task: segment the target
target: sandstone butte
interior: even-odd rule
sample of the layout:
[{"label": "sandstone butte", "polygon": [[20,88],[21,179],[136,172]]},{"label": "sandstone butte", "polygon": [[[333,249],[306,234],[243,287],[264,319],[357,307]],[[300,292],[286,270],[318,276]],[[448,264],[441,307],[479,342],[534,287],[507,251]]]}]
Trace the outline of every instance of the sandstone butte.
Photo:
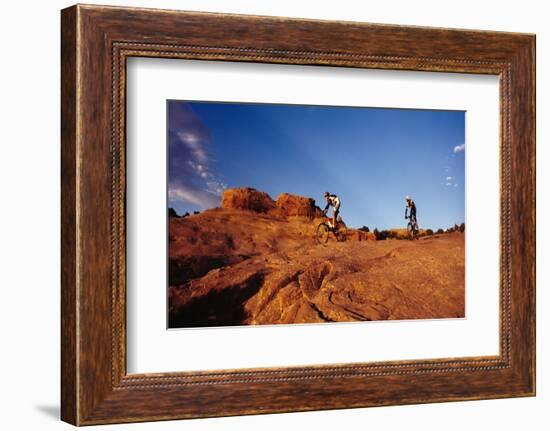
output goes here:
[{"label": "sandstone butte", "polygon": [[447,318],[464,318],[465,283],[464,254],[464,234],[457,232],[430,236],[414,241],[391,239],[375,242],[373,234],[350,229],[347,241],[341,243],[331,238],[326,246],[315,243],[314,232],[322,214],[313,199],[287,194],[280,195],[275,202],[268,194],[250,188],[228,189],[223,195],[221,207],[186,217],[169,217],[169,327],[191,327],[257,324],[275,324]]}]

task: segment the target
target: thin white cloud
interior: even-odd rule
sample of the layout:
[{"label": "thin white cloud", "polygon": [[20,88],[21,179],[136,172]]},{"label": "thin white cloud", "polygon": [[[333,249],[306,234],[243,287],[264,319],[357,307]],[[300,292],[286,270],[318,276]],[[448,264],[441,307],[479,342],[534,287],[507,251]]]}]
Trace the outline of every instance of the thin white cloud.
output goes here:
[{"label": "thin white cloud", "polygon": [[220,201],[220,195],[212,193],[211,192],[197,189],[180,184],[178,185],[170,185],[168,193],[168,197],[170,201],[176,201],[194,204],[203,209],[211,208],[219,205]]},{"label": "thin white cloud", "polygon": [[197,163],[192,160],[188,160],[187,163],[192,170],[194,174],[203,179],[206,179],[214,177],[214,174],[208,170],[208,168],[204,165]]},{"label": "thin white cloud", "polygon": [[[201,137],[196,133],[184,131],[179,131],[177,135],[181,142],[191,150],[192,154],[197,162],[202,163],[208,162],[208,157],[206,149],[203,144]],[[197,166],[201,166],[200,164]]]},{"label": "thin white cloud", "polygon": [[449,186],[453,186],[453,184],[449,182],[448,182],[444,185]]},{"label": "thin white cloud", "polygon": [[227,188],[227,184],[223,183],[219,181],[208,181],[207,183],[208,191],[211,193],[222,196],[223,191]]},{"label": "thin white cloud", "polygon": [[186,102],[170,102],[169,110],[169,184],[168,197],[170,201],[191,204],[199,207],[203,210],[221,205],[221,196],[226,187],[216,169],[215,161],[212,156],[213,143],[208,128]]},{"label": "thin white cloud", "polygon": [[463,144],[455,146],[453,151],[455,152],[453,153],[463,152],[465,149],[465,144]]},{"label": "thin white cloud", "polygon": [[446,181],[452,181],[456,179],[456,177],[452,176],[447,176],[446,179]]}]

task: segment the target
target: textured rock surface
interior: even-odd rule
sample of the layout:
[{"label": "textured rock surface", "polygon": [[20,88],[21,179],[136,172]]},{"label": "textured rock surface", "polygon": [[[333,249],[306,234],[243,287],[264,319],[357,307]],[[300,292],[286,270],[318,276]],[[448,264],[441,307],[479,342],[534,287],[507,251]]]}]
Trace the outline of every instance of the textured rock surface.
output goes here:
[{"label": "textured rock surface", "polygon": [[348,229],[348,233],[347,235],[348,241],[376,241],[376,237],[374,233],[372,232],[366,232],[359,230],[352,229]]},{"label": "textured rock surface", "polygon": [[371,241],[372,235],[350,230],[350,240],[339,244],[332,237],[326,246],[315,243],[314,234],[319,218],[295,217],[283,218],[259,212],[230,209],[215,209],[185,218],[170,218],[170,235],[169,250],[170,260],[169,317],[170,327],[239,325],[248,324],[304,323],[399,319],[443,318],[464,317],[464,235],[460,233],[437,235],[412,242],[399,240]]},{"label": "textured rock surface", "polygon": [[286,216],[300,216],[312,218],[317,217],[321,217],[322,213],[320,209],[316,207],[314,199],[285,193],[278,196],[276,202],[276,206],[280,211],[280,213]]},{"label": "textured rock surface", "polygon": [[234,188],[223,191],[221,207],[225,209],[233,209],[246,210],[264,213],[275,208],[275,203],[271,197],[267,193],[251,188]]}]

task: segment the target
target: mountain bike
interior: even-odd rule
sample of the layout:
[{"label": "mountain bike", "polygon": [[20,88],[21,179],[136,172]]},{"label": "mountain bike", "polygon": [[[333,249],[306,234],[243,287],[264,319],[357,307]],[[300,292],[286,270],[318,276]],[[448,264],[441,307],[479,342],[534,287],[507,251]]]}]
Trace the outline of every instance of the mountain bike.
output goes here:
[{"label": "mountain bike", "polygon": [[411,219],[410,215],[405,217],[405,218],[410,220],[409,221],[407,225],[407,233],[410,240],[412,240],[417,239],[418,231],[419,231],[418,224],[416,220],[417,219]]},{"label": "mountain bike", "polygon": [[332,233],[338,242],[342,242],[346,241],[347,237],[347,228],[343,221],[338,220],[336,228],[331,225],[331,220],[329,217],[325,217],[324,221],[319,224],[316,229],[316,239],[319,244],[324,245],[327,243],[330,235]]}]

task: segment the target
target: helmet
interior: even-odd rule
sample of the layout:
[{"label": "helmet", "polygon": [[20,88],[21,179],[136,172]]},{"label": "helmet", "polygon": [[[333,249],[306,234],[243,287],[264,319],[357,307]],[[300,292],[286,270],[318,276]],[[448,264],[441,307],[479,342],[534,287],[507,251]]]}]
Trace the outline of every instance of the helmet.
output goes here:
[{"label": "helmet", "polygon": [[324,194],[324,197],[326,197],[330,196],[330,194],[327,190]]},{"label": "helmet", "polygon": [[408,201],[412,200],[410,196],[407,195],[405,198],[406,201]]}]

